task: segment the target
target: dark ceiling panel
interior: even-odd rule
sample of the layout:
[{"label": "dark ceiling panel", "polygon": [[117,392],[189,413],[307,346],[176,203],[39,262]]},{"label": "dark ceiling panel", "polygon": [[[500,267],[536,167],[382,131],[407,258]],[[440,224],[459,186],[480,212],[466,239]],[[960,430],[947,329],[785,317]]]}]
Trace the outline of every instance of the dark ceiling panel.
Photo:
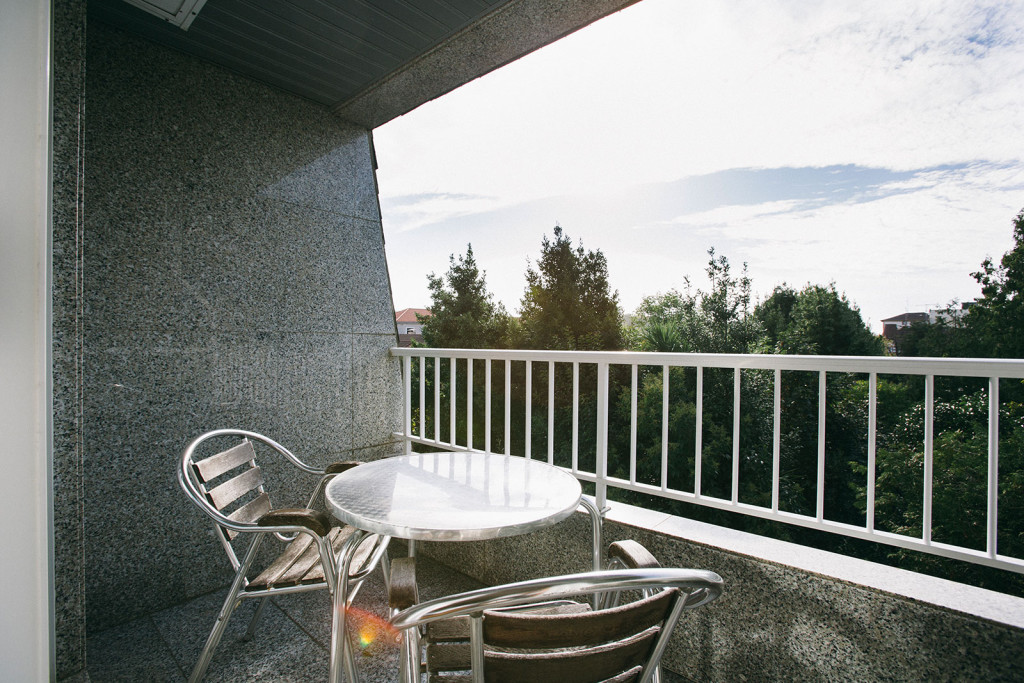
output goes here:
[{"label": "dark ceiling panel", "polygon": [[120,0],[89,0],[89,15],[167,46],[182,51],[331,107],[347,100],[428,51],[509,0],[208,0],[187,32]]}]

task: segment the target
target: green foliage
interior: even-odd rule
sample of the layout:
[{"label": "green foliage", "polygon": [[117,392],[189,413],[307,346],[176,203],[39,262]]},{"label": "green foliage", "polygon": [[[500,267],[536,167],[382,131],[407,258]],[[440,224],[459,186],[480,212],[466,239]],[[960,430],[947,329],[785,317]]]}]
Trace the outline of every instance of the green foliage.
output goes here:
[{"label": "green foliage", "polygon": [[656,321],[648,325],[644,332],[643,346],[652,351],[670,353],[683,351],[683,342],[678,328],[667,322]]},{"label": "green foliage", "polygon": [[522,344],[528,348],[549,349],[610,350],[622,348],[621,319],[618,307],[618,293],[610,291],[606,258],[600,250],[585,251],[582,244],[574,248],[570,238],[559,226],[555,226],[553,241],[543,236],[541,254],[534,268],[529,266],[526,273],[527,282],[520,313]]},{"label": "green foliage", "polygon": [[[935,402],[934,409],[936,432],[933,447],[932,537],[934,541],[983,550],[986,546],[986,522],[988,465],[987,392],[980,391],[949,401]],[[876,491],[875,522],[878,529],[918,538],[922,537],[924,462],[923,433],[923,406],[915,403],[893,423],[890,429],[880,435],[876,463]],[[1000,407],[999,464],[999,526],[998,549],[1001,554],[1024,557],[1024,405],[1010,402]],[[978,569],[964,563],[952,563],[928,554],[904,550],[892,550],[889,555],[903,567],[940,575],[955,580],[978,583]],[[987,587],[1019,593],[1024,590],[1024,577],[1004,573],[979,581]],[[866,487],[857,486],[857,504],[863,511],[866,506]],[[867,470],[859,465],[857,471],[863,476]]]},{"label": "green foliage", "polygon": [[[746,353],[754,349],[762,334],[759,323],[748,315],[751,298],[751,283],[745,263],[740,277],[733,276],[727,257],[716,256],[713,248],[708,251],[710,259],[705,271],[710,284],[709,290],[693,290],[687,277],[685,292],[671,290],[667,293],[645,297],[635,314],[631,330],[626,334],[633,350],[656,351],[666,350],[659,347],[671,340],[678,340],[678,347],[673,350],[706,353]],[[670,328],[676,330],[674,335],[669,332]]]},{"label": "green foliage", "polygon": [[870,332],[862,319],[858,308],[830,284],[827,288],[819,285],[808,285],[798,293],[786,285],[777,287],[771,296],[755,308],[754,317],[760,321],[766,333],[768,344],[783,353],[810,355],[882,355],[882,341]]},{"label": "green foliage", "polygon": [[761,322],[769,345],[774,348],[788,331],[793,317],[793,309],[797,301],[798,295],[794,289],[784,283],[775,288],[770,296],[755,307],[754,316]]},{"label": "green foliage", "polygon": [[984,260],[979,271],[971,274],[982,287],[982,296],[969,310],[966,323],[976,348],[976,355],[982,357],[1009,358],[1024,358],[1024,209],[1013,220],[1013,231],[1014,247],[1004,254],[998,266],[989,257]]},{"label": "green foliage", "polygon": [[502,305],[494,303],[492,296],[487,290],[484,273],[478,270],[471,245],[467,245],[466,255],[457,257],[451,254],[449,271],[442,277],[437,277],[433,273],[428,276],[428,284],[431,294],[431,308],[432,316],[422,319],[424,340],[427,346],[438,348],[503,348],[507,346],[511,322]]},{"label": "green foliage", "polygon": [[896,340],[896,355],[911,357],[971,357],[977,355],[979,349],[972,340],[972,336],[966,325],[966,319],[952,314],[955,309],[951,304],[949,310],[950,314],[948,318],[941,318],[934,323],[922,322],[915,322],[905,329]]}]

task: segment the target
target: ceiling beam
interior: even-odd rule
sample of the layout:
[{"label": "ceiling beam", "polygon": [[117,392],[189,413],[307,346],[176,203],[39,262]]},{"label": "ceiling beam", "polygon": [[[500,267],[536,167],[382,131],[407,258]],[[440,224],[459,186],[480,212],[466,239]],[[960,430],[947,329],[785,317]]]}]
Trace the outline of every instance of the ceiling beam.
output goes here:
[{"label": "ceiling beam", "polygon": [[332,110],[341,119],[369,129],[375,128],[471,81],[638,1],[634,0],[511,0],[434,48],[396,70],[352,97],[334,106]]}]

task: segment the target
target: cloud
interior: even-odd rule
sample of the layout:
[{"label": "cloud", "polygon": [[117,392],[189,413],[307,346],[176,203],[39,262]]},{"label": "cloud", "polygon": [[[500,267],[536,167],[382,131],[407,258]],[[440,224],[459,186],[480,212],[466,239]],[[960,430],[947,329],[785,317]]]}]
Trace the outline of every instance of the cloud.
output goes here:
[{"label": "cloud", "polygon": [[459,217],[484,212],[494,208],[496,204],[496,198],[469,194],[449,193],[422,193],[418,194],[381,197],[381,209],[386,218],[388,230],[400,233],[452,220]]},{"label": "cloud", "polygon": [[847,164],[903,170],[981,159],[1008,161],[1024,159],[1024,88],[1024,3],[917,2],[808,3],[802,1],[681,3],[676,0],[646,0],[385,125],[377,131],[382,193],[435,190],[442,177],[459,191],[516,201],[614,188],[743,167],[811,167]]}]

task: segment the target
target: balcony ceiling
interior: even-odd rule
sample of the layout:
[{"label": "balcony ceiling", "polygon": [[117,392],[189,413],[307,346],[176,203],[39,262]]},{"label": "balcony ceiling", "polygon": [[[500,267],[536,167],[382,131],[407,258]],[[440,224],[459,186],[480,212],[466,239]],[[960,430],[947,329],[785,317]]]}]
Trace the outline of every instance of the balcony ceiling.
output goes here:
[{"label": "balcony ceiling", "polygon": [[344,119],[372,128],[628,4],[637,0],[208,0],[186,31],[121,0],[89,0],[89,10],[92,17],[328,107]]}]

